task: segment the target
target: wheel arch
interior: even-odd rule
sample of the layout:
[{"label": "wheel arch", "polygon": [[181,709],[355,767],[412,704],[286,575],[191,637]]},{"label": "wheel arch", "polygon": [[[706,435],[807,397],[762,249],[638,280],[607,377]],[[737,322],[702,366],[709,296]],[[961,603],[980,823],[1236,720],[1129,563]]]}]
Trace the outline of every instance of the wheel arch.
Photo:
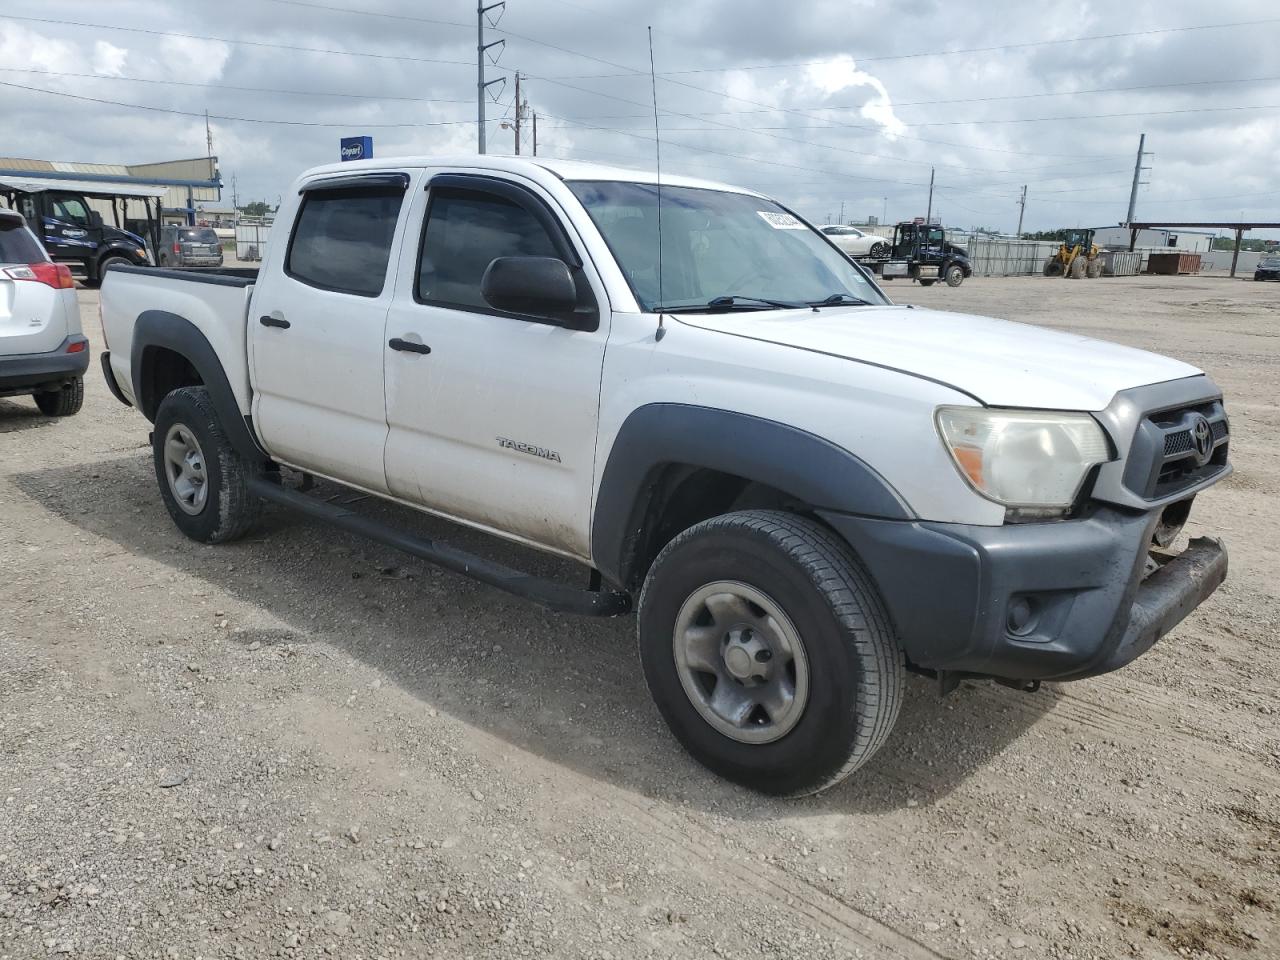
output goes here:
[{"label": "wheel arch", "polygon": [[857,456],[816,435],[786,424],[732,411],[675,403],[655,403],[638,408],[626,418],[614,441],[600,481],[592,523],[592,555],[595,566],[607,580],[627,590],[637,590],[655,556],[669,540],[688,526],[729,510],[762,507],[780,508],[815,516],[824,509],[890,519],[910,519],[913,515],[904,500],[883,477]]},{"label": "wheel arch", "polygon": [[131,375],[138,409],[153,423],[160,403],[169,392],[183,386],[204,386],[208,391],[231,443],[241,455],[262,460],[266,455],[257,444],[237,403],[230,383],[215,350],[201,331],[187,319],[167,311],[149,310],[140,314],[134,326],[130,360]]}]

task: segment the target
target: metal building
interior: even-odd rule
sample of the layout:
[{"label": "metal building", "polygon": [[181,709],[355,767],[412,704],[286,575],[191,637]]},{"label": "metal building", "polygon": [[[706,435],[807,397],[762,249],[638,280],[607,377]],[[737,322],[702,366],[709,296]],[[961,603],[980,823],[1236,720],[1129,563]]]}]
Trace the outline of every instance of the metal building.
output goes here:
[{"label": "metal building", "polygon": [[[27,182],[43,184],[45,189],[57,189],[61,183],[69,181],[78,184],[76,189],[87,190],[90,183],[98,184],[103,192],[121,196],[131,195],[129,188],[139,188],[136,196],[152,196],[163,189],[160,201],[162,222],[194,224],[201,201],[217,204],[221,199],[222,182],[215,156],[139,164],[111,164],[0,157],[0,177],[18,178]],[[113,214],[111,201],[91,198],[89,205],[109,219]],[[141,213],[140,201],[132,199],[122,202],[139,206],[137,212],[126,206],[124,219],[131,220]]]}]

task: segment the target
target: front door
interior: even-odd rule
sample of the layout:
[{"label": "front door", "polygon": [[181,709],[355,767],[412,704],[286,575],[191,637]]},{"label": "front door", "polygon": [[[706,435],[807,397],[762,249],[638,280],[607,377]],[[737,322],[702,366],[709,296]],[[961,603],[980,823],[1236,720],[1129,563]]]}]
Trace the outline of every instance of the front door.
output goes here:
[{"label": "front door", "polygon": [[101,227],[95,226],[85,199],[77,194],[55,192],[46,193],[46,214],[43,225],[44,239],[49,255],[56,260],[78,260],[87,263],[95,257],[102,238]]},{"label": "front door", "polygon": [[380,174],[315,181],[304,189],[294,221],[278,220],[273,230],[284,250],[273,249],[261,283],[253,292],[249,320],[255,396],[253,412],[257,429],[268,452],[287,464],[378,492],[387,491],[382,456],[387,432],[383,375],[383,334],[392,294],[408,176]]},{"label": "front door", "polygon": [[[600,380],[608,328],[607,300],[589,262],[584,263],[553,201],[530,183],[454,175],[436,178],[417,202],[422,233],[405,244],[400,274],[404,279],[392,303],[387,325],[388,346],[386,360],[388,436],[385,461],[391,493],[439,513],[585,559],[589,556],[589,519]],[[598,317],[592,330],[575,330],[548,319],[497,311],[481,297],[481,278],[495,257],[552,256],[568,262],[579,288],[579,303]],[[427,353],[402,348],[404,343],[420,345]]]}]

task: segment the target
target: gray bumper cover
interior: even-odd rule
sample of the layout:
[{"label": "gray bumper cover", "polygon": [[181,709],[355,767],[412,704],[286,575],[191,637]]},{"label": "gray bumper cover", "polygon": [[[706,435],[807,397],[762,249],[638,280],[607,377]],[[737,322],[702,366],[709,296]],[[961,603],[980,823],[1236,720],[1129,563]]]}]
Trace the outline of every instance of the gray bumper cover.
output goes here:
[{"label": "gray bumper cover", "polygon": [[[88,367],[90,355],[86,339],[82,336],[68,337],[52,352],[11,356],[0,356],[0,394],[24,391],[28,388],[59,385],[74,377],[82,376]],[[67,353],[68,348],[75,342],[86,343],[85,349],[75,353]]]},{"label": "gray bumper cover", "polygon": [[[1160,512],[1138,514],[1102,506],[1086,519],[992,527],[880,520],[830,513],[823,517],[849,541],[879,585],[909,659],[920,667],[1024,680],[1068,680],[1116,670],[1141,655],[1206,599],[1226,577],[1227,553],[1221,542],[1202,537],[1150,575],[1145,575],[1149,543]],[[1029,604],[1034,614],[1021,630],[1010,630],[1009,611],[1013,603]]]}]

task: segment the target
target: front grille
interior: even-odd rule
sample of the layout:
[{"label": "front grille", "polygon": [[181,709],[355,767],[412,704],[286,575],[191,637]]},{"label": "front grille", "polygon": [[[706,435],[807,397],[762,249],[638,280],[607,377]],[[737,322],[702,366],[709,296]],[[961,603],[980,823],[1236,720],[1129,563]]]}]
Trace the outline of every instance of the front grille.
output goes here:
[{"label": "front grille", "polygon": [[[1149,500],[1163,499],[1198,485],[1226,468],[1229,436],[1229,424],[1221,401],[1214,401],[1147,414],[1140,424],[1125,469],[1125,485],[1135,493]],[[1194,429],[1202,417],[1208,421],[1210,429],[1209,456],[1205,459],[1196,448]]]}]

